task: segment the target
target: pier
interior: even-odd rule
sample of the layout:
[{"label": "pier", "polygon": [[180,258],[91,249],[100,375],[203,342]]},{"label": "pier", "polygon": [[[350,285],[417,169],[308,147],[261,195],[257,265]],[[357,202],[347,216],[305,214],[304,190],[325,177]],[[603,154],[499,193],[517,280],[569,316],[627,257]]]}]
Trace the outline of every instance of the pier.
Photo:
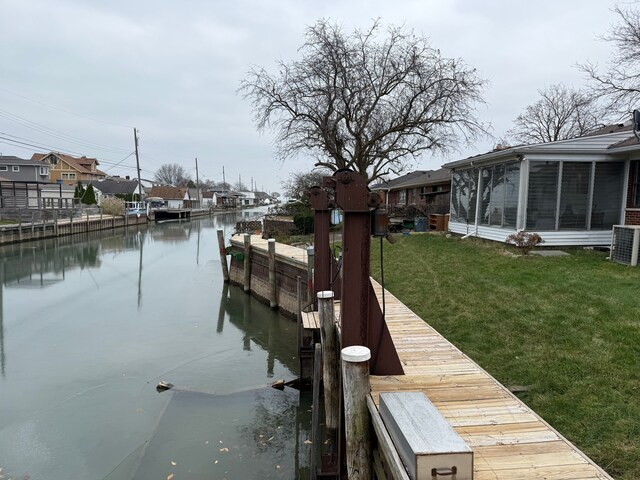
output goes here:
[{"label": "pier", "polygon": [[[340,408],[349,423],[345,405],[368,405],[367,419],[375,433],[369,446],[360,443],[354,448],[343,422],[336,432],[316,433],[312,440],[314,447],[312,465],[318,465],[311,478],[347,478],[347,472],[359,470],[350,466],[356,451],[368,450],[373,478],[407,479],[411,477],[400,458],[399,445],[391,440],[390,427],[381,418],[381,395],[399,392],[422,392],[440,415],[473,452],[473,477],[453,476],[459,480],[496,480],[535,479],[576,480],[613,479],[609,475],[506,388],[390,293],[379,284],[369,277],[368,265],[357,266],[357,261],[368,257],[368,240],[371,230],[365,218],[370,212],[359,206],[350,211],[348,204],[340,204],[341,196],[337,191],[336,201],[346,213],[343,233],[343,255],[340,285],[330,284],[337,296],[327,295],[326,271],[316,263],[311,277],[307,263],[312,261],[306,250],[275,243],[276,269],[286,265],[298,270],[289,272],[287,281],[274,277],[278,287],[278,298],[297,296],[299,330],[299,353],[315,350],[313,385],[325,384],[325,402],[316,391],[313,399],[327,411],[335,409],[327,395],[327,380],[317,362],[324,356],[338,363],[337,354],[327,351],[327,333],[319,334],[328,316],[340,349],[354,344],[346,335],[360,338],[372,354],[361,356],[369,372],[366,393],[360,398],[350,398],[354,388],[344,385],[346,368],[343,354],[343,372],[339,374]],[[245,285],[245,290],[265,300],[269,298],[268,273],[269,242],[256,236],[232,237],[231,282]],[[326,199],[320,190],[315,202],[316,222],[315,262],[323,255],[325,228]],[[318,300],[330,298],[330,310],[299,308],[309,304],[308,290],[318,295]],[[457,469],[448,465],[431,470],[435,478],[454,475]],[[381,323],[375,324],[378,304],[384,305]],[[338,441],[339,445],[324,451],[317,446]],[[429,432],[431,420],[425,417],[422,430]],[[366,475],[348,474],[349,479],[372,478]],[[371,292],[364,305],[358,298]],[[358,260],[345,259],[354,250]],[[336,190],[350,181],[337,181]],[[348,229],[355,224],[361,235]],[[304,286],[291,280],[296,277],[302,279]],[[321,258],[328,270],[330,259]],[[313,431],[320,432],[319,425],[313,425]]]}]

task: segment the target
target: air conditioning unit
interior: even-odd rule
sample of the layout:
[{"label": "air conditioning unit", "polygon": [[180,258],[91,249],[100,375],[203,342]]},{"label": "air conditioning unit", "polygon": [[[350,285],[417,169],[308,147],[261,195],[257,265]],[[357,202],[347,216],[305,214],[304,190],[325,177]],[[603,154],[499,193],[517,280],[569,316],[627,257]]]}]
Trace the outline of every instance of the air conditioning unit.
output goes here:
[{"label": "air conditioning unit", "polygon": [[629,226],[615,225],[613,229],[611,248],[611,260],[623,264],[631,266],[637,266],[639,257],[640,247],[640,226]]}]

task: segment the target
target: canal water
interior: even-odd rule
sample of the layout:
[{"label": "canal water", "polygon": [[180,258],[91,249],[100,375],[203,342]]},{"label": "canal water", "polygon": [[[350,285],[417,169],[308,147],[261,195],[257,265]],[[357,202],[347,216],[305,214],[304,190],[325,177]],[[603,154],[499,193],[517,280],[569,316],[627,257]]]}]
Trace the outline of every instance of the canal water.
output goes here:
[{"label": "canal water", "polygon": [[[290,388],[280,391],[266,386],[280,378],[287,380],[297,377],[296,324],[283,318],[236,287],[227,287],[222,280],[216,231],[223,228],[228,239],[239,216],[228,214],[182,222],[91,233],[0,248],[0,475],[7,479],[53,480],[186,479],[308,478],[311,399]],[[173,389],[158,393],[155,388],[161,380],[175,385]]]}]

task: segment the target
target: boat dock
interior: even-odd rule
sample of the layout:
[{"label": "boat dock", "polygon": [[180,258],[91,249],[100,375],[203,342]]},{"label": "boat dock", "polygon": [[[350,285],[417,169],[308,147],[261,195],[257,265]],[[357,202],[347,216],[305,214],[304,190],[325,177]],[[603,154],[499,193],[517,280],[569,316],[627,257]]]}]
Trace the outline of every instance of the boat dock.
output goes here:
[{"label": "boat dock", "polygon": [[[402,375],[369,375],[371,404],[378,408],[381,392],[422,391],[473,451],[473,471],[475,480],[576,480],[613,479],[609,475],[500,383],[390,293],[385,291],[385,322],[404,371]],[[237,284],[241,283],[241,268],[254,274],[265,275],[261,268],[251,269],[251,259],[268,257],[268,241],[252,234],[248,251],[240,236],[232,237],[232,247],[239,251],[249,252],[249,262],[232,259]],[[298,276],[307,275],[307,253],[305,249],[277,243],[275,249],[277,259],[298,268]],[[317,312],[307,312],[299,316],[300,327],[310,333],[321,328]],[[342,328],[339,301],[334,303],[336,329],[340,339]],[[379,303],[382,303],[382,287],[372,279],[372,284]],[[278,280],[279,296],[283,296],[282,288],[293,288]],[[400,475],[393,475],[387,478],[410,478]],[[379,449],[387,448],[379,438]],[[317,333],[310,336],[318,338]]]}]

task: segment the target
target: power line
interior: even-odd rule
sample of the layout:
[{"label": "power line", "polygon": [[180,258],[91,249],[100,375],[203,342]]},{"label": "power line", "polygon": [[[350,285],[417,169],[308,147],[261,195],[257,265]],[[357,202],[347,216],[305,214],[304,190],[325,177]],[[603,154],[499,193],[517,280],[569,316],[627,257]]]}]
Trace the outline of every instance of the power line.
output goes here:
[{"label": "power line", "polygon": [[63,108],[48,104],[25,96],[14,92],[4,88],[0,87],[0,91],[3,91],[17,97],[39,105],[71,115],[77,117],[86,119],[100,123],[119,127],[128,128],[135,128],[132,126],[105,121],[87,116],[70,111]]},{"label": "power line", "polygon": [[0,110],[0,116],[6,119],[25,127],[55,138],[61,140],[76,144],[85,147],[114,152],[123,153],[129,150],[96,143],[71,135],[50,128],[14,114],[5,110]]}]

